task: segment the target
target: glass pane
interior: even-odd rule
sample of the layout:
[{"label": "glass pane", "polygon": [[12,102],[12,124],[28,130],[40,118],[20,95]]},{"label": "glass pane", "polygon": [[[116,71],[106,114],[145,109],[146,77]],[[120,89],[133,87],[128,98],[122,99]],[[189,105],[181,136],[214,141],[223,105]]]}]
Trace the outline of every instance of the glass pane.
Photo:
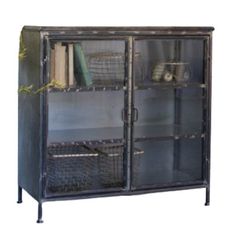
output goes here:
[{"label": "glass pane", "polygon": [[137,40],[135,43],[135,58],[134,56],[135,68],[134,72],[135,74],[135,82],[137,86],[148,85],[154,85],[158,83],[164,84],[179,83],[204,83],[203,69],[204,57],[204,41],[201,39],[153,39],[149,40]]},{"label": "glass pane", "polygon": [[49,195],[64,195],[77,194],[81,192],[108,191],[115,189],[121,190],[124,186],[123,159],[124,140],[122,114],[124,106],[125,50],[125,42],[117,40],[112,41],[106,40],[83,40],[85,41],[67,42],[53,42],[51,45],[50,60],[50,85],[48,95],[48,156],[46,161],[47,165],[47,179],[46,183],[47,187],[46,193]]},{"label": "glass pane", "polygon": [[133,157],[132,185],[134,188],[151,187],[152,185],[161,186],[174,184],[179,183],[184,183],[196,181],[202,181],[202,139],[183,139],[179,140],[153,141],[144,141],[136,142],[135,146],[143,150],[144,154],[140,156]]}]

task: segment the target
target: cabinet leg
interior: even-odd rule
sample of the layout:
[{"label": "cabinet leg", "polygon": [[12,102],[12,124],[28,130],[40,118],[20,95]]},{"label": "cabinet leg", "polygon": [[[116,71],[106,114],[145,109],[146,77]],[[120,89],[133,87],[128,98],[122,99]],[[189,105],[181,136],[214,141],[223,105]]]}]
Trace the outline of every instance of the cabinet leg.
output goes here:
[{"label": "cabinet leg", "polygon": [[19,185],[18,188],[18,198],[17,202],[18,204],[22,203],[22,189]]},{"label": "cabinet leg", "polygon": [[43,223],[42,216],[42,203],[40,203],[42,202],[38,203],[38,216],[37,223]]},{"label": "cabinet leg", "polygon": [[207,187],[206,190],[206,199],[205,206],[209,206],[210,204],[210,187]]}]

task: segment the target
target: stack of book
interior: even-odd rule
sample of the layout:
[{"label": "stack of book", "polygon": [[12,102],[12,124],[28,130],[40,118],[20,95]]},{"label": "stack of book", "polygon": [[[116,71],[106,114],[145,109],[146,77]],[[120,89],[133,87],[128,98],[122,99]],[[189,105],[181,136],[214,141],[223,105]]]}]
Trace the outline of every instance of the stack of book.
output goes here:
[{"label": "stack of book", "polygon": [[87,65],[86,58],[83,51],[82,47],[79,43],[75,44],[64,44],[58,41],[51,50],[50,76],[51,80],[56,80],[65,87],[75,87],[76,85],[81,86],[88,86],[92,84],[91,76]]}]

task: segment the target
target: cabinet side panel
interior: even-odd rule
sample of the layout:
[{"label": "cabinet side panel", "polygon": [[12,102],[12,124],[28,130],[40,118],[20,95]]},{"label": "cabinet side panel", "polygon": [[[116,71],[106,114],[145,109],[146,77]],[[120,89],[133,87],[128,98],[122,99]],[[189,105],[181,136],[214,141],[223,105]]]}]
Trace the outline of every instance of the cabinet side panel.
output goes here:
[{"label": "cabinet side panel", "polygon": [[[40,133],[40,95],[28,94],[19,90],[18,101],[18,184],[24,189],[33,197],[38,201],[40,198],[39,184],[40,182],[40,146],[41,142]],[[32,85],[34,90],[40,86],[40,36],[39,32],[28,31],[22,30],[21,41],[24,47],[25,55],[19,59],[19,88]]]}]

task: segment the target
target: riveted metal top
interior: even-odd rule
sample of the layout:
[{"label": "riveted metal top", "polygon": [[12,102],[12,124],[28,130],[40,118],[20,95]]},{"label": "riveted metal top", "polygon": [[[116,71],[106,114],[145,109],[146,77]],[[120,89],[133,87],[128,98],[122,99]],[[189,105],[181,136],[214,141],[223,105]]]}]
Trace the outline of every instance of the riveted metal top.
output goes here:
[{"label": "riveted metal top", "polygon": [[28,30],[44,32],[50,34],[59,34],[61,35],[71,33],[78,35],[159,35],[163,34],[168,35],[173,35],[177,34],[188,35],[196,34],[203,35],[209,34],[210,32],[214,30],[214,28],[212,27],[153,27],[147,26],[149,27],[85,27],[87,26],[79,27],[61,27],[55,26],[57,27],[49,26],[24,26],[23,28],[24,30]]}]

